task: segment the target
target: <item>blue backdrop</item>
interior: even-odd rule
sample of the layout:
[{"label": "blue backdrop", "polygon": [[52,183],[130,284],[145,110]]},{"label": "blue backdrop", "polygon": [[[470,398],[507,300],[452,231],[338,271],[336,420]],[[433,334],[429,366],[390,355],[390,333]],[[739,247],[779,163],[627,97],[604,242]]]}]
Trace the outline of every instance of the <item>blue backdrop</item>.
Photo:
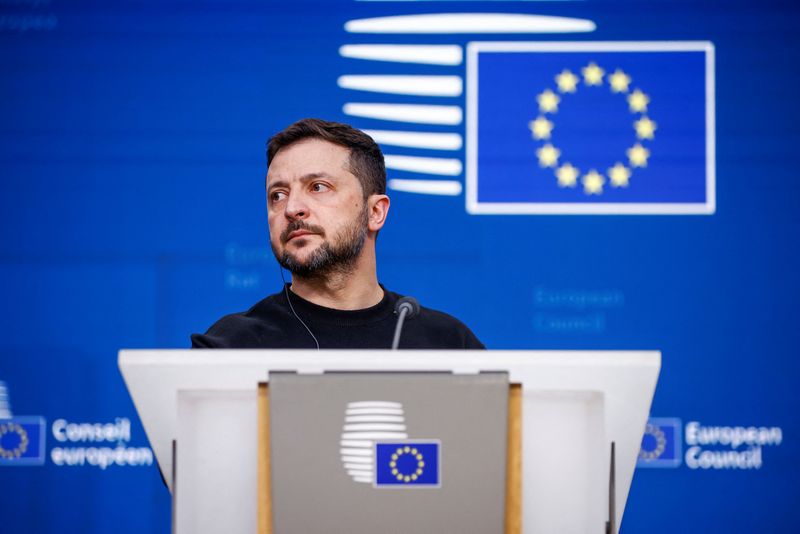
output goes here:
[{"label": "blue backdrop", "polygon": [[[412,130],[455,135],[458,142],[445,150],[383,145],[389,155],[438,158],[444,169],[418,159],[424,173],[406,170],[394,159],[391,214],[379,244],[380,280],[388,287],[460,317],[491,349],[657,349],[663,351],[663,367],[643,448],[643,467],[635,472],[622,532],[792,532],[798,523],[798,341],[800,190],[797,179],[800,108],[796,99],[800,53],[798,9],[791,2],[573,1],[554,2],[182,1],[81,2],[20,0],[0,2],[0,286],[3,297],[0,371],[0,417],[16,417],[31,446],[43,447],[32,463],[15,461],[23,432],[9,423],[1,429],[0,448],[13,456],[0,463],[2,532],[169,532],[169,500],[115,362],[119,348],[188,347],[188,334],[204,330],[223,314],[241,310],[280,287],[280,276],[268,249],[264,205],[265,141],[273,132],[304,116],[318,116],[374,130]],[[392,95],[340,87],[340,76],[374,74],[467,77],[467,43],[478,41],[706,41],[714,44],[716,211],[708,215],[595,215],[473,214],[466,209],[467,137],[467,90],[440,95]],[[480,28],[426,34],[361,32],[347,21],[385,16],[472,12],[547,15],[580,19],[582,31],[482,32]],[[456,44],[458,60],[408,64],[350,58],[343,44]],[[392,122],[358,113],[350,103],[441,105],[450,118],[435,124]],[[649,82],[657,130],[650,146],[654,159],[673,116],[657,107],[658,80]],[[523,134],[535,114],[540,84],[530,90],[530,113],[520,117]],[[525,156],[532,175],[541,171],[532,140]],[[558,138],[558,121],[552,139],[579,149],[579,137]],[[571,95],[561,95],[566,121]],[[646,176],[635,168],[630,187]]]}]

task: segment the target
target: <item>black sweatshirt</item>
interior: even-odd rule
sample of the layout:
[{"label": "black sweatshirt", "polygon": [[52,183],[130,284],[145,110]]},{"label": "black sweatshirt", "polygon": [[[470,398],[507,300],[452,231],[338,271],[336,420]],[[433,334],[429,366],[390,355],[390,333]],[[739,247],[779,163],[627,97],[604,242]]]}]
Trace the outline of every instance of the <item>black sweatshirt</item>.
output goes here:
[{"label": "black sweatshirt", "polygon": [[[292,311],[287,300],[286,292],[282,291],[260,301],[246,312],[228,315],[219,320],[204,334],[192,334],[192,348],[317,348],[314,340]],[[297,314],[317,338],[321,349],[390,349],[398,316],[394,312],[395,303],[402,296],[384,289],[384,298],[377,304],[369,308],[357,310],[340,310],[319,306],[304,299],[289,291],[292,306]],[[421,306],[420,314],[405,321],[399,347],[403,349],[481,349],[485,348],[468,327],[450,315]]]}]

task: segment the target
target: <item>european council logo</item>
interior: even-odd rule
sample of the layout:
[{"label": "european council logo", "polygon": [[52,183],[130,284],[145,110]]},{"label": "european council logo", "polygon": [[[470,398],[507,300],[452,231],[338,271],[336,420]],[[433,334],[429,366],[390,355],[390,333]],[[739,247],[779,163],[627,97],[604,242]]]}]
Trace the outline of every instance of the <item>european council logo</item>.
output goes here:
[{"label": "european council logo", "polygon": [[401,402],[372,400],[351,402],[347,404],[340,444],[341,461],[346,472],[355,482],[371,484],[375,487],[440,487],[441,443],[437,440],[409,440],[407,430],[403,405]]},{"label": "european council logo", "polygon": [[44,418],[36,416],[24,416],[8,419],[0,419],[0,465],[44,465],[45,423]]},{"label": "european council logo", "polygon": [[681,463],[681,456],[682,424],[680,419],[674,418],[648,418],[637,462],[637,467],[654,467],[665,468],[678,467]]},{"label": "european council logo", "polygon": [[22,466],[27,465],[43,465],[45,454],[45,419],[38,416],[23,416],[13,417],[8,394],[5,382],[0,381],[0,465]]},{"label": "european council logo", "polygon": [[715,208],[713,44],[706,42],[475,43],[468,45],[467,136],[467,208],[470,213],[503,214],[546,213],[559,214],[712,214]]}]

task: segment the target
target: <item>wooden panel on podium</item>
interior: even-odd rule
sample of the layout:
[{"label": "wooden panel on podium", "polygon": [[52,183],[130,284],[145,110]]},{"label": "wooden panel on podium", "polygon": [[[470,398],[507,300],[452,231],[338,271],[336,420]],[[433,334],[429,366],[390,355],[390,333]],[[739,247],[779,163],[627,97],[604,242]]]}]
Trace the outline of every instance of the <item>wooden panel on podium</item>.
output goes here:
[{"label": "wooden panel on podium", "polygon": [[[505,520],[505,534],[522,534],[522,384],[510,384],[509,389],[506,487]],[[257,474],[258,478],[257,489],[257,534],[272,534],[271,484],[269,447],[270,439],[268,383],[258,383],[258,447]]]},{"label": "wooden panel on podium", "polygon": [[270,436],[268,383],[259,383],[257,399],[258,405],[257,410],[258,426],[257,435],[258,441],[257,462],[257,534],[272,534],[271,484],[270,453],[269,454]]},{"label": "wooden panel on podium", "polygon": [[507,456],[505,515],[505,534],[522,534],[522,384],[509,384]]}]

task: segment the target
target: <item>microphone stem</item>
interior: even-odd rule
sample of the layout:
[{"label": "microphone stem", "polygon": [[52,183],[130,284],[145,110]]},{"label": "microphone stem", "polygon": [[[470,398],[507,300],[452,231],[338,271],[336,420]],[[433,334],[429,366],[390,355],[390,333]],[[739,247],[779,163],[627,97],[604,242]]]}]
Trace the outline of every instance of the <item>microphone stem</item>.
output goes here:
[{"label": "microphone stem", "polygon": [[409,312],[409,307],[403,304],[398,312],[398,318],[394,334],[394,337],[392,345],[391,350],[397,350],[399,345],[400,337],[402,329],[406,316]]}]

